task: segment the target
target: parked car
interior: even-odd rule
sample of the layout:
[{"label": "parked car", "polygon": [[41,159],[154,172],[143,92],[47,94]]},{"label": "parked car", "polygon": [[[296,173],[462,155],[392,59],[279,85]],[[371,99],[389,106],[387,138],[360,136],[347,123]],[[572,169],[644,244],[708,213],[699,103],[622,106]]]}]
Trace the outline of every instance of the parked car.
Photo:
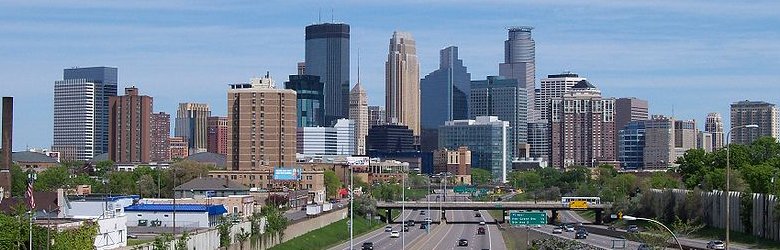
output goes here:
[{"label": "parked car", "polygon": [[575,234],[575,239],[586,239],[588,235],[588,233],[584,230],[578,230]]},{"label": "parked car", "polygon": [[392,230],[392,226],[386,226],[384,231],[387,232],[391,232]]},{"label": "parked car", "polygon": [[725,245],[723,241],[717,240],[712,240],[714,241],[709,241],[707,244],[707,249],[716,249],[720,250],[725,249]]},{"label": "parked car", "polygon": [[639,231],[639,229],[637,225],[629,225],[626,230],[629,233],[638,233]]},{"label": "parked car", "polygon": [[400,233],[397,231],[393,231],[390,233],[390,237],[393,238],[398,238],[400,237]]},{"label": "parked car", "polygon": [[486,232],[484,227],[479,227],[477,230],[477,235],[484,235]]},{"label": "parked car", "polygon": [[458,246],[468,246],[468,240],[466,239],[460,239],[458,242]]},{"label": "parked car", "polygon": [[361,249],[364,250],[373,250],[373,242],[364,242],[362,245]]},{"label": "parked car", "polygon": [[561,227],[554,227],[552,233],[555,234],[562,234],[563,230],[563,228]]}]

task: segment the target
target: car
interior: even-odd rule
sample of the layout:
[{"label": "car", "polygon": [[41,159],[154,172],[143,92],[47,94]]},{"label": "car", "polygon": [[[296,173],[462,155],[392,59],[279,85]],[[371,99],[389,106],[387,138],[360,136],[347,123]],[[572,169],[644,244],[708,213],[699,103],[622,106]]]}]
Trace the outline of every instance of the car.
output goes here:
[{"label": "car", "polygon": [[588,233],[584,230],[578,230],[575,234],[575,239],[586,239],[588,235]]},{"label": "car", "polygon": [[475,213],[475,217],[482,217],[481,214],[482,213]]},{"label": "car", "polygon": [[420,214],[419,212],[420,215],[425,215],[426,211],[425,213],[425,210],[420,210]]},{"label": "car", "polygon": [[392,226],[386,226],[384,231],[387,232],[391,232],[392,230]]},{"label": "car", "polygon": [[638,233],[639,231],[639,229],[637,225],[635,225],[631,224],[633,225],[628,225],[627,229],[625,230],[629,233]]},{"label": "car", "polygon": [[415,225],[415,221],[410,219],[410,221],[409,219],[406,223],[407,226],[413,226]]},{"label": "car", "polygon": [[373,242],[364,242],[361,247],[362,250],[373,250]]},{"label": "car", "polygon": [[466,239],[462,239],[458,240],[458,246],[468,246],[468,240]]},{"label": "car", "polygon": [[420,223],[419,229],[426,229],[427,227],[426,223]]},{"label": "car", "polygon": [[409,226],[404,226],[403,229],[404,232],[409,232]]},{"label": "car", "polygon": [[390,238],[398,238],[400,237],[400,233],[397,231],[392,231],[390,234]]},{"label": "car", "polygon": [[486,232],[485,228],[483,227],[479,227],[477,230],[477,235],[484,235]]},{"label": "car", "polygon": [[479,223],[479,225],[484,225],[487,223],[483,220],[482,219]]},{"label": "car", "polygon": [[127,238],[132,239],[137,239],[137,235],[132,234],[128,234],[127,237]]},{"label": "car", "polygon": [[714,241],[709,241],[707,244],[707,249],[725,249],[725,246],[723,241],[717,240],[712,240]]},{"label": "car", "polygon": [[561,227],[554,227],[552,233],[555,234],[562,234],[563,230],[563,228]]},{"label": "car", "polygon": [[639,245],[637,249],[638,250],[652,250],[652,246],[651,248],[649,245],[642,243],[644,244]]},{"label": "car", "polygon": [[426,223],[430,224],[432,221],[432,219],[430,218],[426,218],[425,221]]},{"label": "car", "polygon": [[571,224],[565,224],[564,227],[566,232],[575,232],[575,229],[573,225]]}]

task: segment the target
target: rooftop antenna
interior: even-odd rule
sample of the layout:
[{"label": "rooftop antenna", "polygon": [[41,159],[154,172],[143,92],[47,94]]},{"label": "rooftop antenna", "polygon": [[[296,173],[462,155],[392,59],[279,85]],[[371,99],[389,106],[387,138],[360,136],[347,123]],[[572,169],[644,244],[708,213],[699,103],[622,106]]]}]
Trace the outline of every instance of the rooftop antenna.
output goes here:
[{"label": "rooftop antenna", "polygon": [[318,10],[318,23],[322,23],[321,18],[321,6]]},{"label": "rooftop antenna", "polygon": [[265,78],[270,78],[270,71],[267,71],[266,76],[265,74]]},{"label": "rooftop antenna", "polygon": [[333,8],[331,8],[331,20],[332,18],[331,22],[334,23],[335,23],[334,19]]},{"label": "rooftop antenna", "polygon": [[357,53],[358,51],[357,60],[357,82],[360,83],[360,49],[358,46]]}]

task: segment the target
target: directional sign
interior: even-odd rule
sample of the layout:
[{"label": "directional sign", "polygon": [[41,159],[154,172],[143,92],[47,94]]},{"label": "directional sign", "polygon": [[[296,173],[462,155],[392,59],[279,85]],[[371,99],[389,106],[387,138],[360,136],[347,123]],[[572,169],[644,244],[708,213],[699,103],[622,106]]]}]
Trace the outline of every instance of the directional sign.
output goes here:
[{"label": "directional sign", "polygon": [[546,212],[510,212],[510,225],[542,225],[547,224],[547,216]]}]

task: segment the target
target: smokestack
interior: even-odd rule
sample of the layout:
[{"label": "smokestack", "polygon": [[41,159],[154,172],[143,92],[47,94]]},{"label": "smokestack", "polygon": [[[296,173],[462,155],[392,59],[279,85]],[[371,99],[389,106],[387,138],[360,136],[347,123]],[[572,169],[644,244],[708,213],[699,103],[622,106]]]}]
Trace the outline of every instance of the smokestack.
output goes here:
[{"label": "smokestack", "polygon": [[13,97],[2,97],[2,153],[3,159],[2,166],[0,166],[0,187],[2,187],[4,192],[2,195],[5,197],[10,197],[11,189],[11,177],[10,170],[12,162],[12,143],[13,109]]}]

